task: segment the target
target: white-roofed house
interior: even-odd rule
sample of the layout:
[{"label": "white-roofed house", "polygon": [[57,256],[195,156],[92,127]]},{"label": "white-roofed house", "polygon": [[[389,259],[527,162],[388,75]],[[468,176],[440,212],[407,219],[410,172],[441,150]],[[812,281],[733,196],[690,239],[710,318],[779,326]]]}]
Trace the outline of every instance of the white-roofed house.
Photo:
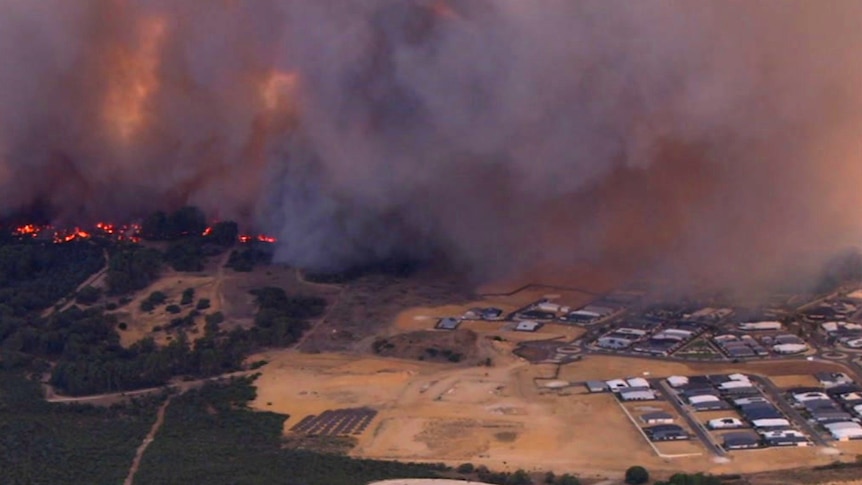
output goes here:
[{"label": "white-roofed house", "polygon": [[856,439],[862,439],[862,426],[858,423],[849,421],[843,422],[829,423],[824,425],[825,428],[829,430],[834,439],[838,441],[846,441]]},{"label": "white-roofed house", "polygon": [[609,389],[613,392],[618,392],[622,389],[629,388],[628,384],[622,379],[613,379],[606,381],[606,383]]},{"label": "white-roofed house", "polygon": [[790,343],[788,344],[782,344],[774,345],[772,348],[773,351],[779,354],[796,354],[806,352],[809,348],[807,344],[800,344]]},{"label": "white-roofed house", "polygon": [[650,388],[649,382],[645,379],[640,377],[631,378],[627,379],[628,385],[633,388]]},{"label": "white-roofed house", "polygon": [[709,402],[715,402],[720,401],[719,397],[709,394],[698,395],[692,396],[688,398],[689,403],[694,404]]},{"label": "white-roofed house", "polygon": [[758,429],[773,428],[780,428],[789,427],[790,423],[787,419],[779,418],[765,418],[763,419],[757,419],[752,421],[753,426]]},{"label": "white-roofed house", "polygon": [[738,324],[738,326],[741,330],[758,331],[770,331],[781,330],[783,326],[782,326],[781,322],[775,321],[763,321],[759,322],[747,322]]},{"label": "white-roofed house", "polygon": [[619,392],[620,398],[624,401],[647,401],[656,399],[656,395],[654,391],[649,389],[624,389]]},{"label": "white-roofed house", "polygon": [[666,380],[672,387],[676,388],[685,385],[689,383],[689,378],[684,376],[669,376]]}]

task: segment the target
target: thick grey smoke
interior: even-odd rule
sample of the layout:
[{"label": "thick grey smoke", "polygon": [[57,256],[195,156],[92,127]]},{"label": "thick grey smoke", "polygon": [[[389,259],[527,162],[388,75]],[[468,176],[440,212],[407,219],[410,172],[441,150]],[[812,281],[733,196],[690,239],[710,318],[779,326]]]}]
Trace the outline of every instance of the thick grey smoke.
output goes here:
[{"label": "thick grey smoke", "polygon": [[545,264],[564,266],[582,261],[607,262],[630,269],[663,268],[676,275],[757,281],[783,274],[789,261],[809,263],[860,237],[862,118],[862,4],[854,0],[741,2],[514,0],[228,0],[205,2],[158,0],[0,0],[0,208],[9,211],[42,199],[65,218],[121,216],[193,202],[223,217],[241,218],[279,236],[279,258],[310,267],[331,268],[393,255],[441,254],[484,277]]}]

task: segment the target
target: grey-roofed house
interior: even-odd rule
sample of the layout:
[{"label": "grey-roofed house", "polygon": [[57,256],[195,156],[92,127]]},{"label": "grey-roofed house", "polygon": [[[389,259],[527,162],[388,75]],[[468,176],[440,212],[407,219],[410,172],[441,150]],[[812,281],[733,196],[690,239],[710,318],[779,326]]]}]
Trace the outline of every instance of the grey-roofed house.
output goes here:
[{"label": "grey-roofed house", "polygon": [[594,393],[601,392],[605,392],[609,390],[609,388],[605,381],[587,381],[585,384],[589,392]]},{"label": "grey-roofed house", "polygon": [[689,434],[680,426],[672,424],[663,424],[644,428],[644,431],[652,441],[663,441],[686,440],[690,439]]},{"label": "grey-roofed house", "polygon": [[816,372],[814,375],[817,380],[825,387],[829,388],[845,384],[852,384],[853,380],[845,374],[840,372]]},{"label": "grey-roofed house", "polygon": [[722,435],[723,443],[722,445],[725,450],[733,450],[757,448],[760,446],[760,440],[758,436],[752,433],[744,432],[733,432]]},{"label": "grey-roofed house", "polygon": [[731,406],[725,401],[721,400],[717,401],[700,402],[691,404],[691,406],[695,411],[699,412],[730,409]]},{"label": "grey-roofed house", "polygon": [[446,330],[455,330],[459,326],[461,322],[458,318],[450,317],[445,318],[441,319],[437,322],[436,328]]},{"label": "grey-roofed house", "polygon": [[480,310],[480,314],[483,319],[488,320],[496,320],[502,318],[503,310],[498,308],[492,307],[487,307],[489,308],[484,308]]}]

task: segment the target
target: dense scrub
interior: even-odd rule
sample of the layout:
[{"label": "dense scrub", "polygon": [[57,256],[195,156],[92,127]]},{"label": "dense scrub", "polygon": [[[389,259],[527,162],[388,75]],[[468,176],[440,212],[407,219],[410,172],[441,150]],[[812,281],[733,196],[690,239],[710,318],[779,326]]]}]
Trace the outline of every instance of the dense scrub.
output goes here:
[{"label": "dense scrub", "polygon": [[47,403],[42,398],[37,384],[24,378],[20,372],[0,369],[0,467],[0,482],[5,485],[113,484],[121,484],[132,462],[135,452],[155,419],[157,403],[153,401],[143,401],[123,407],[105,409],[86,406]]},{"label": "dense scrub", "polygon": [[420,477],[437,477],[439,471],[434,467],[420,465],[352,459],[347,457],[286,449],[282,448],[282,428],[287,416],[266,412],[255,412],[248,409],[246,404],[256,395],[250,379],[240,379],[228,385],[212,384],[174,399],[167,410],[164,425],[145,455],[135,481],[140,484],[172,484],[205,483],[209,485],[231,484],[340,485],[356,485],[389,478]]},{"label": "dense scrub", "polygon": [[0,245],[0,316],[11,315],[18,317],[49,307],[61,298],[71,293],[92,274],[99,270],[104,264],[102,250],[95,246],[86,242],[73,242],[61,245],[34,241],[8,241]]}]

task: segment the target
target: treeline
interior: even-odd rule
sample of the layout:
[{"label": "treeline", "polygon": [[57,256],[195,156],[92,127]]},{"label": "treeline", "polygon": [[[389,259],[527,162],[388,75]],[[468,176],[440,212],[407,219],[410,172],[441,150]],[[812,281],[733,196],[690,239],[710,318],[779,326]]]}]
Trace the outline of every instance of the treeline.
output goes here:
[{"label": "treeline", "polygon": [[[239,370],[248,355],[263,348],[288,346],[296,342],[308,327],[307,319],[321,315],[326,305],[325,300],[315,297],[289,296],[281,288],[265,288],[252,291],[259,306],[254,327],[247,329],[238,328],[227,332],[220,329],[221,315],[201,316],[196,309],[183,317],[178,317],[177,338],[161,348],[149,337],[127,348],[120,345],[116,316],[96,307],[84,310],[74,307],[51,316],[36,327],[26,327],[10,350],[44,356],[57,362],[52,372],[51,383],[66,394],[81,395],[130,390],[163,385],[176,376],[203,378]],[[196,318],[206,318],[204,335],[192,345],[185,333],[185,326],[194,325]]]},{"label": "treeline", "polygon": [[69,294],[92,274],[99,270],[104,264],[102,250],[86,242],[75,242],[59,245],[48,242],[32,241],[16,241],[12,240],[0,245],[0,322],[8,315],[20,317],[49,307],[61,298]]},{"label": "treeline", "polygon": [[0,369],[0,481],[5,485],[122,484],[136,451],[154,421],[158,402],[154,399],[136,401],[122,407],[100,408],[71,404],[50,404],[43,399],[39,386],[35,381],[27,379],[22,369],[8,370],[9,362],[4,360],[4,367]]}]

